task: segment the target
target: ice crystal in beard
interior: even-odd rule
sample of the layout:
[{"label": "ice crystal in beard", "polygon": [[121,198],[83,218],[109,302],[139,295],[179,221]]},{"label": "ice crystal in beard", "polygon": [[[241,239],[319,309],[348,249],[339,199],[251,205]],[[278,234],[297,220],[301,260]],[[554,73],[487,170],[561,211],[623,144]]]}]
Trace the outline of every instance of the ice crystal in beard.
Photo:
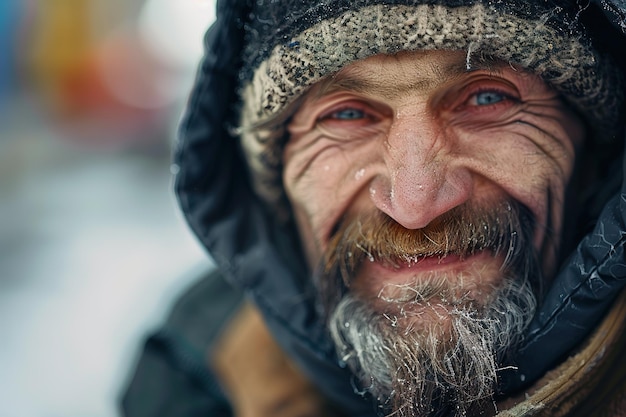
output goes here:
[{"label": "ice crystal in beard", "polygon": [[[467,204],[456,207],[438,218],[422,229],[406,229],[382,212],[367,213],[353,218],[344,219],[333,234],[315,275],[315,281],[321,306],[326,315],[334,308],[351,284],[363,262],[374,261],[390,266],[412,265],[427,257],[442,257],[453,255],[463,259],[483,251],[505,258],[503,269],[519,270],[528,268],[523,263],[529,260],[526,251],[532,239],[534,224],[532,217],[527,209],[514,201],[500,201],[484,207]],[[531,284],[536,285],[541,281],[536,278]]]},{"label": "ice crystal in beard", "polygon": [[[488,304],[480,307],[473,303],[460,303],[449,308],[446,330],[439,328],[436,320],[421,328],[407,328],[397,323],[394,318],[375,311],[368,303],[349,293],[340,302],[329,319],[329,327],[339,354],[356,375],[365,390],[373,395],[384,410],[395,416],[461,416],[484,415],[485,410],[491,407],[498,366],[503,357],[521,341],[521,335],[533,316],[536,304],[534,293],[527,280],[506,277],[502,287],[497,290]],[[403,309],[408,314],[416,308],[413,304]],[[430,289],[414,287],[413,292],[420,293]]]},{"label": "ice crystal in beard", "polygon": [[[507,353],[513,351],[533,315],[538,285],[541,281],[541,270],[531,242],[534,229],[533,218],[523,206],[505,201],[486,207],[462,206],[452,210],[423,229],[407,230],[388,217],[379,213],[344,221],[331,238],[317,282],[333,338],[340,356],[350,367],[367,391],[374,395],[384,409],[398,416],[459,416],[484,415],[485,408],[490,406],[499,367]],[[483,252],[504,259],[499,280],[479,297],[465,290],[462,277],[446,275],[440,271],[431,275],[421,273],[414,281],[381,292],[377,300],[363,298],[349,289],[360,266],[367,259],[393,266],[416,262],[425,257],[455,255],[461,259]],[[462,271],[471,274],[476,271]]]}]

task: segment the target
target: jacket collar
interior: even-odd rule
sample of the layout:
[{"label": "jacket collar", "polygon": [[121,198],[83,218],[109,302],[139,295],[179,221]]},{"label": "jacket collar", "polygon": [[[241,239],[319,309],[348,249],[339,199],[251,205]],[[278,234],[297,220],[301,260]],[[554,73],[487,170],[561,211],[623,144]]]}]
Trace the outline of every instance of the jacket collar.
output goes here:
[{"label": "jacket collar", "polygon": [[[584,343],[581,348],[556,368],[550,371],[532,386],[517,396],[501,402],[498,406],[498,417],[578,417],[594,415],[618,416],[623,414],[611,414],[611,410],[620,413],[619,404],[626,405],[626,363],[623,359],[626,349],[626,291],[622,291],[609,312]],[[600,410],[606,410],[604,415]]]}]

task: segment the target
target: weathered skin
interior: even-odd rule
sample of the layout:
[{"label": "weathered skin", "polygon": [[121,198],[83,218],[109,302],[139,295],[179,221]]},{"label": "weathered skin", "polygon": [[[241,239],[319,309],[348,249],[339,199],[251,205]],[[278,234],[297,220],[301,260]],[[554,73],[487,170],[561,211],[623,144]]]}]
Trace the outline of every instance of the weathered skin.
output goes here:
[{"label": "weathered skin", "polygon": [[[531,211],[537,224],[533,239],[536,251],[544,261],[545,276],[554,274],[554,259],[562,225],[564,196],[574,166],[575,149],[584,139],[583,123],[539,77],[500,64],[467,72],[464,52],[432,51],[373,57],[348,66],[323,87],[323,95],[314,87],[289,124],[290,139],[285,148],[284,183],[295,214],[311,266],[316,266],[327,245],[330,232],[343,217],[379,209],[407,229],[423,228],[449,210],[463,204],[486,205],[513,198]],[[420,263],[402,271],[378,268],[378,280],[369,290],[371,295],[377,294],[386,281],[394,279],[394,275],[405,275],[405,280],[433,269],[433,264]],[[474,258],[461,261],[437,262],[437,270],[470,268],[476,262],[489,266],[496,275],[502,259],[490,257]],[[498,277],[482,277],[495,282]],[[366,263],[365,268],[373,268],[372,263]]]}]

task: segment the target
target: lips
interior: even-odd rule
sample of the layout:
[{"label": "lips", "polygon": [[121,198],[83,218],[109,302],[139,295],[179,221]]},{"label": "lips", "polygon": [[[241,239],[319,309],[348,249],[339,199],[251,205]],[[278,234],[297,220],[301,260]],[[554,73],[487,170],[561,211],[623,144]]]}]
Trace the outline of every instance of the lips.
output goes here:
[{"label": "lips", "polygon": [[330,312],[346,293],[354,291],[370,300],[376,299],[385,287],[414,284],[431,294],[437,294],[440,288],[457,298],[477,295],[473,300],[487,299],[502,284],[504,275],[517,274],[518,269],[524,267],[531,255],[529,235],[534,229],[531,214],[515,201],[504,200],[490,204],[465,204],[454,208],[423,229],[407,229],[385,214],[377,211],[361,213],[357,216],[344,218],[338,225],[328,242],[317,271],[315,281],[324,310]]},{"label": "lips", "polygon": [[384,262],[366,260],[361,266],[353,282],[355,290],[374,296],[380,292],[386,285],[405,285],[436,277],[450,281],[451,286],[462,288],[466,287],[468,291],[484,286],[496,286],[502,276],[501,268],[503,260],[500,256],[494,256],[488,251],[481,251],[475,254],[463,257],[453,254],[442,256],[430,256],[417,258],[392,264]]},{"label": "lips", "polygon": [[[467,262],[467,257],[462,257],[456,254],[448,254],[440,256],[430,256],[408,255],[403,258],[406,258],[393,265],[387,265],[383,263],[380,265],[384,268],[391,269],[397,271],[404,269],[409,269],[414,271],[424,269],[428,269],[430,270],[438,268],[443,268]],[[369,262],[373,264],[377,262]]]}]

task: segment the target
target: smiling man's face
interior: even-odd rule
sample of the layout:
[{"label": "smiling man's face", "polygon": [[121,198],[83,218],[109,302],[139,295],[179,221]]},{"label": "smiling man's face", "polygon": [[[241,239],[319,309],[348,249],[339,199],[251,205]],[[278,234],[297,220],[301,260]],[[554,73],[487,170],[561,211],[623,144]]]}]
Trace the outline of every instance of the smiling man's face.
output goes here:
[{"label": "smiling man's face", "polygon": [[[529,317],[500,317],[502,308],[532,315],[532,291],[528,289],[542,275],[549,278],[554,272],[563,219],[565,192],[574,168],[575,152],[584,139],[584,127],[578,118],[540,78],[520,69],[494,61],[468,71],[465,52],[431,51],[376,56],[352,64],[310,90],[288,125],[290,138],[284,150],[284,182],[311,269],[319,275],[319,286],[328,304],[331,328],[342,355],[380,399],[389,398],[391,408],[407,411],[408,415],[428,414],[433,401],[469,410],[473,401],[489,397],[495,367],[494,351],[510,349],[512,328],[501,328],[508,321],[518,334]],[[473,350],[472,345],[481,345],[480,355],[492,356],[490,363],[472,367],[476,355],[459,358],[453,372],[436,365],[399,375],[398,369],[414,367],[416,362],[450,363],[454,351]],[[476,376],[474,368],[487,367],[484,386],[464,389],[457,373]],[[413,400],[403,400],[398,392],[414,378]],[[377,365],[387,360],[389,370],[367,369],[373,360]],[[386,342],[380,357],[367,355]],[[358,340],[364,333],[375,335],[376,341]],[[403,350],[397,346],[405,342],[412,345]],[[472,336],[483,331],[482,340]],[[386,356],[392,350],[399,358]],[[405,355],[414,358],[403,364]]]}]

